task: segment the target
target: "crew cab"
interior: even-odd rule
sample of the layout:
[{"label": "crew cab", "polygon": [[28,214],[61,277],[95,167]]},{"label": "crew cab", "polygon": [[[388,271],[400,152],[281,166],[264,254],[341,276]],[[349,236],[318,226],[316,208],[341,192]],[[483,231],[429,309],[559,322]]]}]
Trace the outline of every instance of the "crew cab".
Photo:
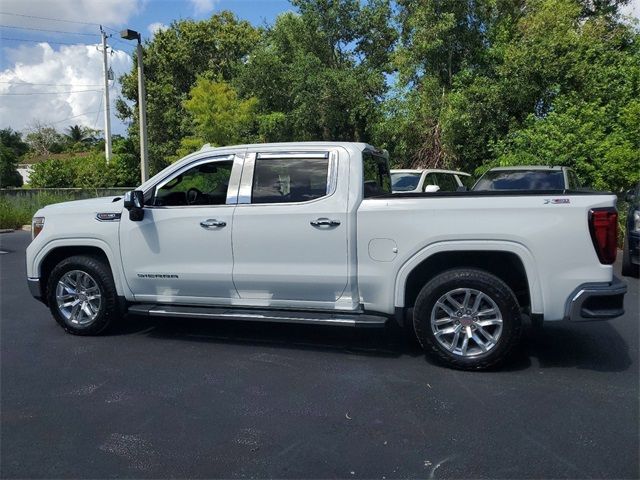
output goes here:
[{"label": "crew cab", "polygon": [[316,142],[248,145],[203,149],[176,162],[125,196],[76,201],[48,206],[38,211],[33,220],[33,239],[26,252],[28,283],[33,295],[48,305],[56,321],[70,334],[97,335],[127,311],[145,315],[354,326],[381,326],[392,320],[412,331],[428,352],[451,367],[479,370],[502,362],[519,343],[523,314],[542,321],[577,321],[606,319],[622,315],[626,285],[614,277],[612,265],[616,255],[617,216],[614,195],[582,192],[449,192],[392,194],[388,159],[383,153],[364,143]]}]

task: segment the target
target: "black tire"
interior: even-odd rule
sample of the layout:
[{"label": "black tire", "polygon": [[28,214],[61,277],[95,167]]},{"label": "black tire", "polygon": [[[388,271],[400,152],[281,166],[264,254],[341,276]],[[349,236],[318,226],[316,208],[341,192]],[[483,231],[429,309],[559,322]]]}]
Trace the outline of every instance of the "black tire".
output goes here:
[{"label": "black tire", "polygon": [[628,236],[625,236],[623,249],[622,268],[622,275],[625,276],[638,278],[640,275],[640,266],[632,263],[629,248]]},{"label": "black tire", "polygon": [[[81,255],[69,257],[63,260],[55,266],[50,275],[47,284],[47,298],[50,309],[56,321],[66,332],[76,335],[97,335],[101,333],[115,320],[121,317],[122,313],[111,271],[108,265],[98,257]],[[100,295],[99,307],[94,319],[85,324],[77,324],[66,317],[58,306],[56,291],[58,284],[65,274],[73,271],[79,271],[88,274],[98,287]]]},{"label": "black tire", "polygon": [[[522,323],[519,304],[512,290],[499,278],[485,271],[472,269],[452,269],[439,274],[425,285],[419,293],[414,307],[413,324],[416,335],[427,354],[450,367],[466,370],[481,370],[494,367],[504,362],[519,342],[522,334]],[[431,317],[437,301],[446,294],[458,289],[468,289],[479,292],[488,297],[497,307],[502,318],[502,329],[494,345],[485,352],[471,353],[480,349],[480,345],[474,341],[470,356],[464,356],[460,353],[454,353],[441,344],[432,330]],[[462,345],[464,349],[465,322],[473,322],[470,326],[478,338],[481,330],[475,322],[482,318],[464,315],[464,322],[456,317],[458,311],[454,312],[456,320],[451,325],[462,330]],[[484,327],[486,332],[496,334],[498,327]],[[450,340],[449,345],[458,345],[456,336]],[[482,303],[490,301],[483,297]],[[489,338],[481,337],[486,342]],[[468,339],[467,346],[472,342]],[[488,332],[489,328],[495,329]],[[475,328],[479,328],[476,334]]]}]

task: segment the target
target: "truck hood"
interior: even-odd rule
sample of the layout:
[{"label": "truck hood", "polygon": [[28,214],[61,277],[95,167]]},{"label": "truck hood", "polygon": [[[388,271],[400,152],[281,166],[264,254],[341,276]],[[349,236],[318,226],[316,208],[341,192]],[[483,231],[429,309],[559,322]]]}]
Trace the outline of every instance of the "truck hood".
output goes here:
[{"label": "truck hood", "polygon": [[121,196],[113,196],[109,197],[103,197],[80,200],[71,201],[48,205],[42,208],[39,212],[45,213],[81,212],[96,212],[100,211],[109,212],[120,212],[123,207],[123,201]]}]

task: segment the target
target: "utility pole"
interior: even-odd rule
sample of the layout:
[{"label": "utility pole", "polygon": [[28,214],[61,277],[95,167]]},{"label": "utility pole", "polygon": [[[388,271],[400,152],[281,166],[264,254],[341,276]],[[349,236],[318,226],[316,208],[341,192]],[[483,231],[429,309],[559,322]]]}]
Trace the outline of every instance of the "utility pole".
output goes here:
[{"label": "utility pole", "polygon": [[141,164],[141,179],[143,183],[148,179],[148,153],[147,132],[146,109],[146,97],[144,77],[143,56],[143,51],[141,41],[141,33],[130,29],[124,29],[120,34],[122,39],[133,40],[137,40],[137,62],[138,84],[139,126]]},{"label": "utility pole", "polygon": [[105,116],[104,134],[105,138],[105,150],[106,162],[109,163],[111,159],[112,153],[111,128],[110,115],[109,84],[109,75],[107,53],[107,35],[101,25],[100,27],[102,42],[103,63],[104,83],[104,94]]}]

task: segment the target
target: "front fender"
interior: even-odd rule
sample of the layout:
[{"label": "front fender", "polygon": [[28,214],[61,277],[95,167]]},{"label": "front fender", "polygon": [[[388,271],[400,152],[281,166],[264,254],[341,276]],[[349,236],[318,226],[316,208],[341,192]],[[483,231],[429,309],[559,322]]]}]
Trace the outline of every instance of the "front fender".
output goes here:
[{"label": "front fender", "polygon": [[113,276],[116,289],[119,296],[124,296],[128,298],[134,298],[124,281],[124,274],[118,254],[112,250],[108,243],[100,239],[83,237],[77,238],[68,238],[52,240],[41,246],[40,250],[36,253],[31,262],[27,264],[27,269],[28,277],[33,278],[40,278],[41,274],[41,267],[44,260],[54,249],[62,247],[94,247],[100,249],[105,255],[109,262]]}]

